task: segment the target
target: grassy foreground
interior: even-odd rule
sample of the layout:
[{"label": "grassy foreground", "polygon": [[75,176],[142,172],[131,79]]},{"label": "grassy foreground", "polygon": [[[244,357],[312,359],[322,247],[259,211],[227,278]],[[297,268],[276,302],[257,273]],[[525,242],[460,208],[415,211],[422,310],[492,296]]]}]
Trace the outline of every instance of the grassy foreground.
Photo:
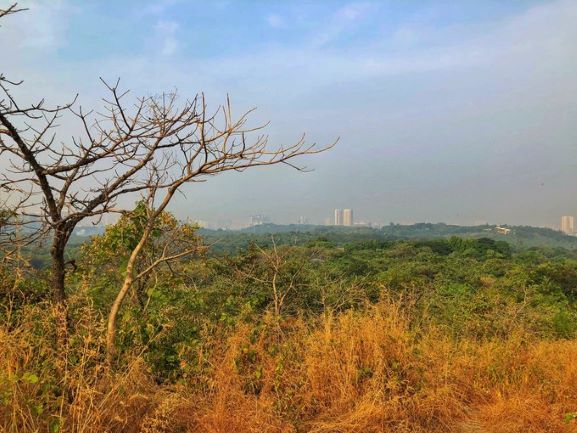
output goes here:
[{"label": "grassy foreground", "polygon": [[488,339],[455,338],[416,314],[411,302],[393,301],[384,296],[378,303],[338,314],[326,313],[315,319],[264,317],[258,327],[241,324],[228,331],[211,329],[203,344],[193,348],[195,362],[180,366],[188,373],[172,384],[158,384],[140,354],[133,353],[123,369],[106,369],[102,357],[102,320],[88,304],[77,311],[67,351],[55,352],[51,343],[52,322],[49,307],[41,305],[25,308],[16,327],[0,326],[0,430],[7,432],[238,432],[506,432],[577,432],[577,340],[542,340],[513,327],[505,337]]}]

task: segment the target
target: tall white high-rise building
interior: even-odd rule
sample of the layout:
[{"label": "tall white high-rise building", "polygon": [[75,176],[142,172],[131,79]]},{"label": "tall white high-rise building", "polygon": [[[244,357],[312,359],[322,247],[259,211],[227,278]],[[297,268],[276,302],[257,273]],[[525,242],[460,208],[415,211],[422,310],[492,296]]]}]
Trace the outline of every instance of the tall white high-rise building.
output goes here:
[{"label": "tall white high-rise building", "polygon": [[335,226],[339,226],[343,225],[343,213],[341,209],[335,209],[334,212],[334,224]]},{"label": "tall white high-rise building", "polygon": [[562,216],[561,219],[561,231],[566,234],[574,234],[574,217],[572,216]]},{"label": "tall white high-rise building", "polygon": [[353,221],[353,210],[351,209],[344,209],[343,212],[343,225],[346,226],[353,226],[354,222]]},{"label": "tall white high-rise building", "polygon": [[255,226],[265,224],[270,222],[270,218],[268,216],[264,215],[252,215],[251,217],[250,215],[250,220],[249,225],[251,226]]},{"label": "tall white high-rise building", "polygon": [[307,218],[303,216],[299,216],[297,222],[300,225],[305,225],[309,223],[308,219]]}]

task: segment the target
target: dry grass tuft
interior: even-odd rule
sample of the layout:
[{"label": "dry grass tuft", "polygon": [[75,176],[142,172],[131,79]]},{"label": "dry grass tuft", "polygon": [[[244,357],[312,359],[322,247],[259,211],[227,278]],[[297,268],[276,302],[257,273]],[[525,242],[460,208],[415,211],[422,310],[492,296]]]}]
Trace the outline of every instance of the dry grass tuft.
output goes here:
[{"label": "dry grass tuft", "polygon": [[[100,321],[88,308],[75,325],[67,353],[54,353],[51,342],[54,336],[43,333],[53,319],[32,309],[14,327],[0,326],[0,432],[47,432],[59,430],[73,433],[130,432],[161,433],[336,432],[451,432],[476,433],[577,432],[577,423],[570,418],[577,408],[577,341],[539,341],[522,334],[487,341],[454,339],[436,328],[412,330],[408,310],[393,302],[382,302],[359,311],[325,316],[312,323],[301,320],[266,320],[260,326],[241,325],[231,334],[219,336],[207,344],[205,364],[211,366],[200,375],[177,385],[158,385],[142,359],[134,357],[123,370],[113,372],[103,367]],[[54,361],[58,357],[65,360],[63,375],[58,377]]]}]

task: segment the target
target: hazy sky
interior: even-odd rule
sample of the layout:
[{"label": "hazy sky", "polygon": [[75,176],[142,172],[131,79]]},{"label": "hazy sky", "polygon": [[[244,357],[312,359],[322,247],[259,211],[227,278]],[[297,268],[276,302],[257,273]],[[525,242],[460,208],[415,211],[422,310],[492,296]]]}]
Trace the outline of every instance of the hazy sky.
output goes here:
[{"label": "hazy sky", "polygon": [[[95,105],[104,92],[97,77],[118,78],[137,94],[151,94],[176,88],[187,97],[201,91],[216,105],[229,93],[237,112],[257,106],[254,123],[270,119],[269,133],[273,142],[292,142],[305,132],[310,140],[325,144],[340,136],[340,143],[328,153],[309,158],[304,162],[316,171],[304,175],[281,166],[228,175],[186,187],[186,198],[179,197],[172,208],[178,215],[213,221],[228,220],[243,224],[254,213],[268,214],[275,222],[295,222],[300,215],[320,223],[337,207],[353,207],[356,217],[382,223],[427,221],[471,224],[481,222],[542,225],[557,225],[560,214],[577,214],[577,0],[545,1],[497,0],[348,2],[344,1],[84,1],[20,1],[30,11],[6,18],[0,31],[0,69],[10,77],[26,79],[22,98],[44,95],[53,102],[64,102],[79,91],[83,106]],[[2,7],[13,1],[0,0]]]}]

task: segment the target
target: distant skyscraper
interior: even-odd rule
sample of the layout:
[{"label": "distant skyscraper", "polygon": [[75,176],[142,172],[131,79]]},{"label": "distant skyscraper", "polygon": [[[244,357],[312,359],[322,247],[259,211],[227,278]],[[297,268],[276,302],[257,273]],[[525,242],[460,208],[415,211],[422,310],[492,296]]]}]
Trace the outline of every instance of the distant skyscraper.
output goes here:
[{"label": "distant skyscraper", "polygon": [[341,209],[335,209],[334,212],[334,224],[335,226],[339,226],[343,225],[343,213]]},{"label": "distant skyscraper", "polygon": [[264,215],[253,215],[251,216],[250,217],[250,226],[255,226],[265,224],[270,222],[270,220],[268,216]]},{"label": "distant skyscraper", "polygon": [[354,224],[353,221],[353,210],[351,209],[344,209],[343,212],[343,225],[346,226],[351,226]]},{"label": "distant skyscraper", "polygon": [[566,234],[574,234],[574,217],[572,216],[562,216],[561,219],[561,231]]}]

